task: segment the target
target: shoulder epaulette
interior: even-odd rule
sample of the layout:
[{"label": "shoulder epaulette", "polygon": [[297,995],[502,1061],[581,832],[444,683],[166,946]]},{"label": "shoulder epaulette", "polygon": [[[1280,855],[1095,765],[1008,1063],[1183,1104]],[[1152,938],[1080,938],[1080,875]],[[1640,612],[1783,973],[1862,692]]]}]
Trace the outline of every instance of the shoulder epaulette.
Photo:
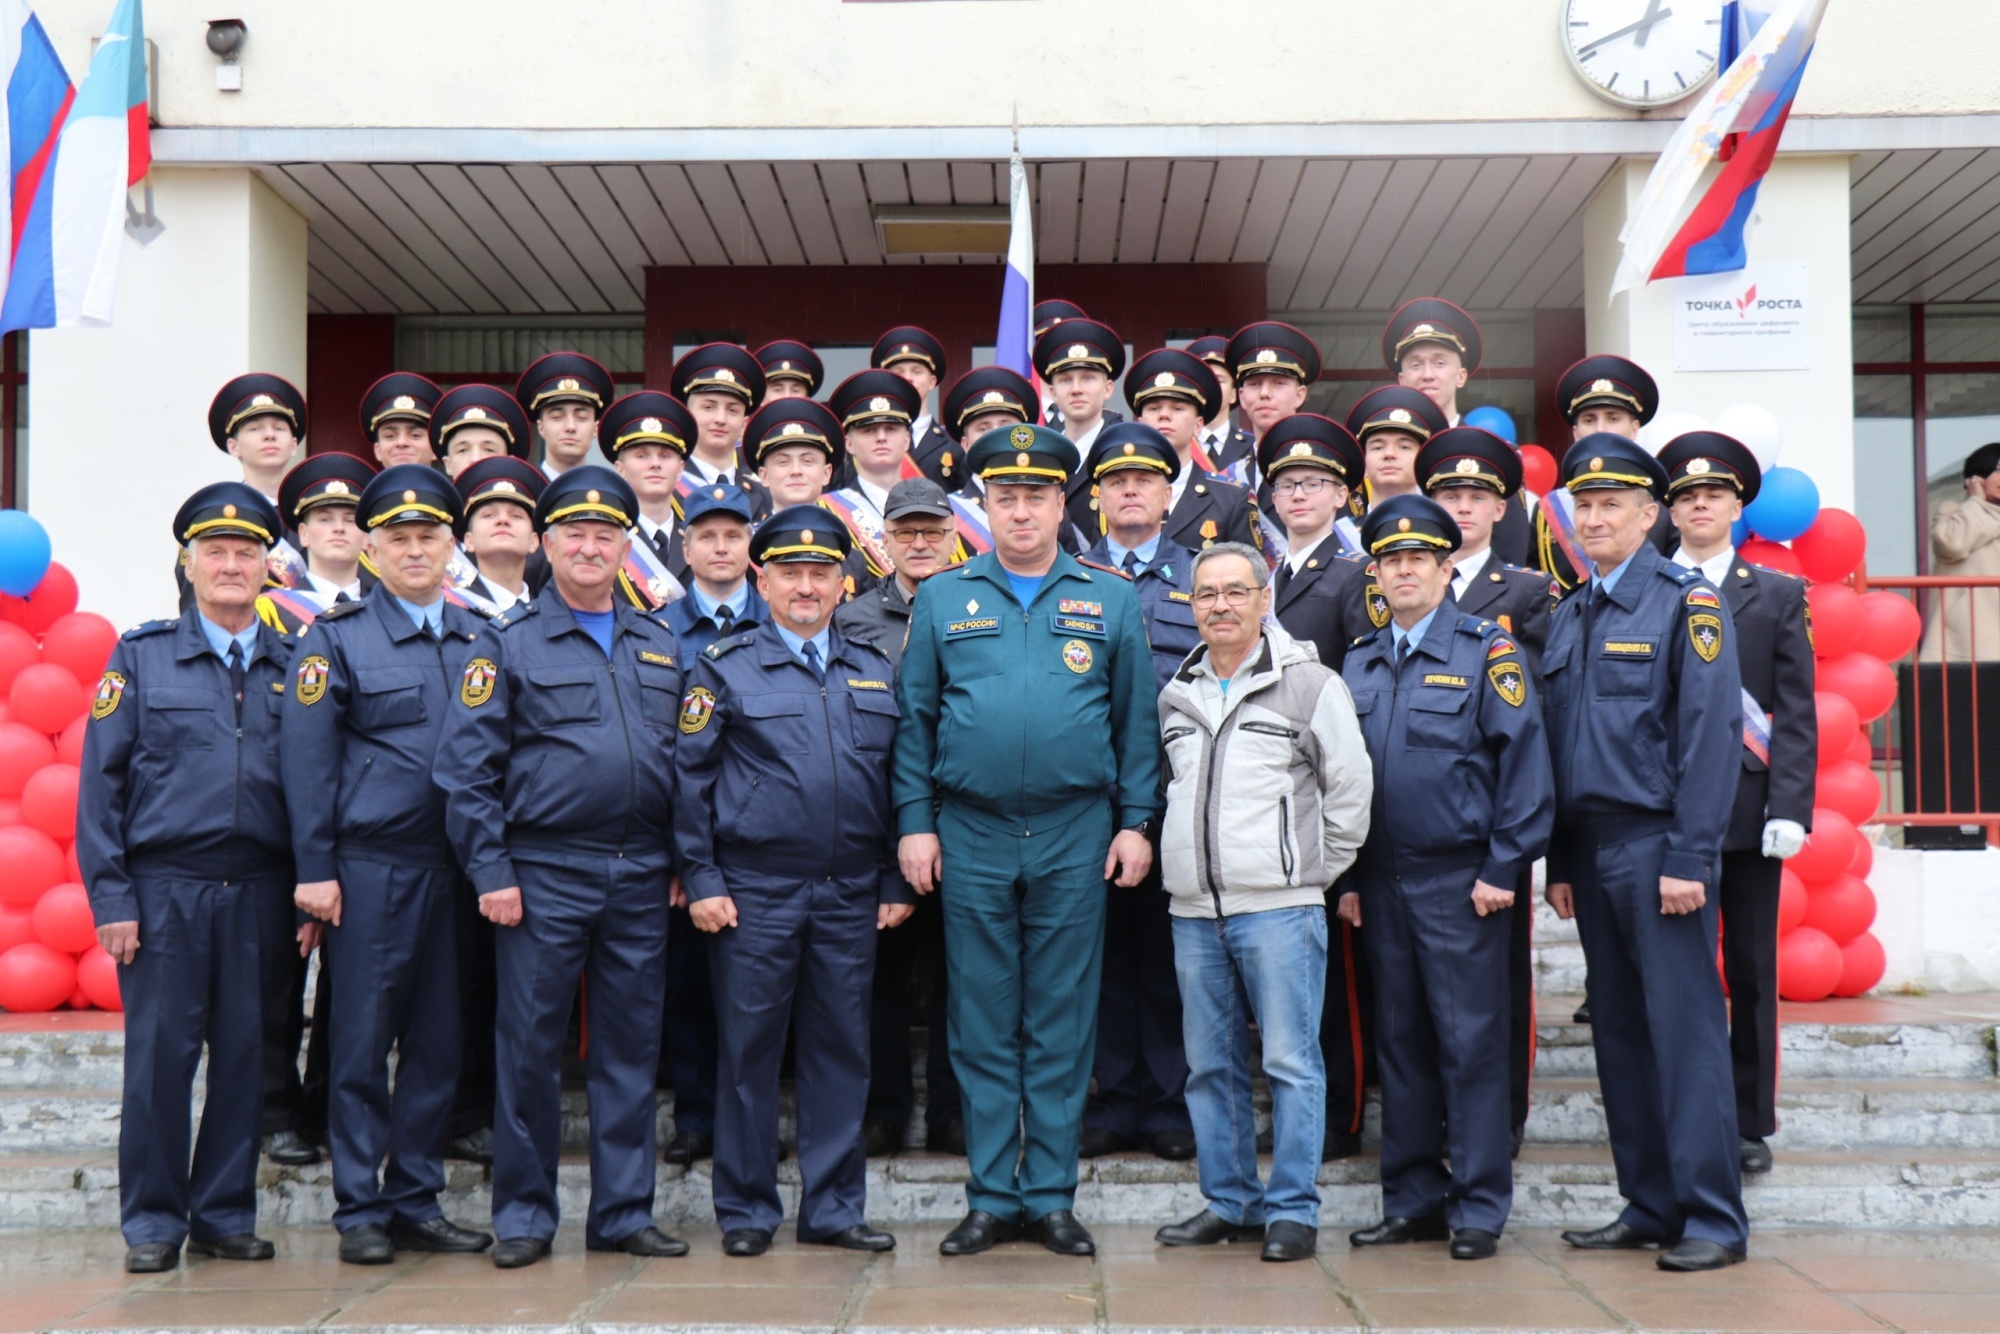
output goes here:
[{"label": "shoulder epaulette", "polygon": [[359,613],[364,604],[359,599],[341,603],[336,603],[323,611],[316,617],[316,621],[332,621]]},{"label": "shoulder epaulette", "polygon": [[136,639],[163,632],[178,626],[179,622],[178,618],[164,618],[143,623],[126,631],[121,638],[128,639]]},{"label": "shoulder epaulette", "polygon": [[1372,559],[1364,553],[1341,550],[1335,553],[1335,558],[1366,566],[1372,566]]},{"label": "shoulder epaulette", "polygon": [[1680,585],[1702,577],[1699,570],[1681,566],[1671,561],[1664,561],[1657,568],[1665,575]]},{"label": "shoulder epaulette", "polygon": [[703,651],[703,655],[711,660],[719,660],[724,654],[752,642],[757,634],[754,627],[718,640]]},{"label": "shoulder epaulette", "polygon": [[494,617],[491,622],[495,629],[505,630],[535,614],[538,604],[531,602],[519,602]]},{"label": "shoulder epaulette", "polygon": [[1350,643],[1349,647],[1352,648],[1358,647],[1371,641],[1377,637],[1374,631],[1357,637]]},{"label": "shoulder epaulette", "polygon": [[1461,613],[1456,629],[1474,637],[1484,638],[1489,630],[1497,629],[1494,622],[1469,613]]},{"label": "shoulder epaulette", "polygon": [[1086,567],[1106,573],[1127,581],[1131,581],[1131,576],[1116,567],[1101,564],[1082,556],[1075,557],[1078,563]]}]

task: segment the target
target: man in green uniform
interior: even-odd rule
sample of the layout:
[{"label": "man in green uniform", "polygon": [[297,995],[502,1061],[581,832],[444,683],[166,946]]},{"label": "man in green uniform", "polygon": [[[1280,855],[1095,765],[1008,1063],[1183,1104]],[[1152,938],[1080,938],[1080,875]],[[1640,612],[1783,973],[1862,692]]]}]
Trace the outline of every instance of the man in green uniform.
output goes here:
[{"label": "man in green uniform", "polygon": [[903,875],[921,895],[944,887],[949,1046],[960,1084],[971,1173],[968,1215],[940,1244],[944,1255],[974,1254],[1025,1233],[1061,1255],[1092,1255],[1095,1243],[1073,1216],[1081,1119],[1091,1075],[1107,892],[1135,892],[1152,864],[1149,835],[1160,808],[1160,757],[1151,656],[1138,600],[1128,579],[1064,555],[1057,546],[1074,447],[1055,429],[1025,424],[986,432],[969,450],[966,467],[985,484],[994,549],[919,585],[897,684],[900,709],[891,782]]}]

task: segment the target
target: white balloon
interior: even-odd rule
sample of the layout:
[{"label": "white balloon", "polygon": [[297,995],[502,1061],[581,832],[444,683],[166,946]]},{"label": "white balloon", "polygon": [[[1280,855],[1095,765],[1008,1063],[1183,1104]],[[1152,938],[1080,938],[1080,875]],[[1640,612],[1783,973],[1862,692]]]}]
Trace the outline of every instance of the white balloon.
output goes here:
[{"label": "white balloon", "polygon": [[1651,453],[1656,454],[1668,443],[1680,436],[1689,432],[1709,429],[1708,423],[1696,414],[1684,412],[1675,412],[1659,415],[1641,431],[1641,442]]},{"label": "white balloon", "polygon": [[1714,429],[1743,443],[1755,457],[1761,470],[1767,471],[1776,465],[1782,446],[1782,428],[1774,415],[1762,406],[1748,403],[1731,406],[1718,416]]}]

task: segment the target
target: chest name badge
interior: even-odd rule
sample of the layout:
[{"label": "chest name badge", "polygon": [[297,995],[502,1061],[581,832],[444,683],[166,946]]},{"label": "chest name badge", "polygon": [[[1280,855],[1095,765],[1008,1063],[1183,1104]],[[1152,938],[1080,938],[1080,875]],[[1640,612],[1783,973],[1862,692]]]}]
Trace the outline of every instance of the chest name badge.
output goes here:
[{"label": "chest name badge", "polygon": [[1081,675],[1089,671],[1094,661],[1094,655],[1089,645],[1080,640],[1072,639],[1064,643],[1061,649],[1061,657],[1065,666],[1074,673]]},{"label": "chest name badge", "polygon": [[93,720],[102,720],[115,712],[122,700],[122,695],[127,683],[126,678],[114,671],[105,671],[102,677],[91,706],[91,716]]},{"label": "chest name badge", "polygon": [[986,618],[969,619],[952,622],[947,625],[945,633],[947,638],[960,636],[996,632],[999,627],[998,617],[984,617]]},{"label": "chest name badge", "polygon": [[1066,616],[1059,613],[1053,617],[1053,626],[1057,633],[1078,633],[1101,637],[1106,634],[1104,622],[1100,619],[1091,619],[1086,617]]},{"label": "chest name badge", "polygon": [[674,665],[672,656],[642,649],[638,654],[640,661],[670,667]]},{"label": "chest name badge", "polygon": [[1424,675],[1422,684],[1429,685],[1445,686],[1459,689],[1465,689],[1469,687],[1469,681],[1466,677],[1447,674],[1432,673]]},{"label": "chest name badge", "polygon": [[1187,604],[1191,604],[1191,593],[1178,591],[1169,591],[1166,598],[1170,601]]},{"label": "chest name badge", "polygon": [[467,707],[479,707],[491,699],[497,679],[497,667],[493,661],[484,657],[471,660],[465,668],[462,677],[460,693],[461,703]]},{"label": "chest name badge", "polygon": [[1076,615],[1101,618],[1103,614],[1101,602],[1083,600],[1061,599],[1058,603],[1058,612],[1065,615]]},{"label": "chest name badge", "polygon": [[1714,662],[1720,654],[1723,644],[1723,627],[1719,616],[1705,612],[1690,615],[1687,619],[1688,633],[1694,649],[1704,662]]},{"label": "chest name badge", "polygon": [[325,695],[330,664],[324,656],[314,655],[304,659],[298,667],[296,695],[301,705],[310,706],[320,701]]},{"label": "chest name badge", "polygon": [[846,685],[851,689],[886,691],[891,689],[886,682],[851,678],[846,678]]},{"label": "chest name badge", "polygon": [[692,735],[701,732],[711,719],[716,703],[716,698],[713,693],[704,687],[695,687],[684,696],[679,719],[679,729],[684,734]]},{"label": "chest name badge", "polygon": [[1494,665],[1488,668],[1488,677],[1496,692],[1503,701],[1513,707],[1520,707],[1525,701],[1525,681],[1518,662],[1508,662]]},{"label": "chest name badge", "polygon": [[1602,653],[1607,656],[1617,656],[1643,658],[1651,658],[1655,651],[1655,645],[1650,641],[1606,641],[1602,646]]}]

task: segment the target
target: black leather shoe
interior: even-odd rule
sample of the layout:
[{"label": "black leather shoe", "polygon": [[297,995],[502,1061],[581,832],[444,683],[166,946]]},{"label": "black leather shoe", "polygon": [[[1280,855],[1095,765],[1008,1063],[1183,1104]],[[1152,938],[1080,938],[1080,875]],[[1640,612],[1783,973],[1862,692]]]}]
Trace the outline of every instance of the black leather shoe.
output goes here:
[{"label": "black leather shoe", "polygon": [[1058,1255],[1085,1257],[1095,1255],[1095,1243],[1091,1235],[1075,1218],[1070,1210],[1056,1210],[1028,1223],[1026,1229],[1031,1238],[1037,1241],[1046,1249]]},{"label": "black leather shoe", "polygon": [[1511,1152],[1510,1156],[1517,1160],[1524,1145],[1525,1133],[1525,1125],[1517,1125],[1512,1128],[1511,1135]]},{"label": "black leather shoe", "polygon": [[1573,1022],[1582,1025],[1588,1025],[1592,1023],[1590,1002],[1586,999],[1573,1014]]},{"label": "black leather shoe", "polygon": [[303,1166],[322,1162],[323,1155],[321,1149],[293,1130],[284,1130],[265,1135],[261,1145],[263,1154],[275,1163],[286,1166]]},{"label": "black leather shoe", "polygon": [[1759,1174],[1771,1172],[1773,1165],[1773,1155],[1768,1145],[1763,1139],[1745,1137],[1739,1141],[1739,1155],[1740,1169],[1743,1174]]},{"label": "black leather shoe", "polygon": [[177,1267],[180,1260],[180,1246],[169,1243],[143,1243],[129,1247],[124,1261],[126,1273],[155,1273],[168,1271]]},{"label": "black leather shoe", "polygon": [[482,1127],[473,1131],[449,1140],[445,1150],[446,1158],[489,1165],[493,1162],[495,1143],[491,1127]]},{"label": "black leather shoe", "polygon": [[1648,1248],[1660,1244],[1658,1239],[1645,1236],[1620,1220],[1590,1231],[1568,1230],[1561,1232],[1562,1239],[1575,1248],[1587,1250],[1631,1250]]},{"label": "black leather shoe", "polygon": [[1350,1244],[1355,1247],[1383,1246],[1446,1240],[1452,1236],[1448,1225],[1443,1217],[1413,1218],[1397,1216],[1385,1218],[1380,1224],[1350,1233]]},{"label": "black leather shoe", "polygon": [[636,1256],[652,1258],[673,1258],[687,1255],[690,1248],[686,1241],[669,1236],[653,1225],[646,1225],[614,1243],[604,1246],[595,1246],[588,1249],[614,1251]]},{"label": "black leather shoe", "polygon": [[1722,1269],[1743,1262],[1747,1255],[1743,1252],[1730,1250],[1714,1242],[1690,1238],[1684,1238],[1672,1248],[1657,1257],[1656,1264],[1659,1269],[1672,1272],[1699,1272]]},{"label": "black leather shoe", "polygon": [[1266,1230],[1262,1224],[1230,1223],[1206,1208],[1197,1214],[1179,1223],[1164,1226],[1156,1231],[1155,1238],[1159,1244],[1175,1247],[1202,1246],[1222,1243],[1262,1241]]},{"label": "black leather shoe", "polygon": [[737,1258],[750,1258],[763,1255],[768,1251],[772,1237],[771,1233],[754,1228],[729,1229],[722,1235],[722,1248],[725,1255]]},{"label": "black leather shoe", "polygon": [[1018,1239],[1022,1233],[1018,1224],[1004,1221],[995,1216],[980,1210],[971,1210],[962,1221],[951,1230],[939,1245],[940,1254],[948,1256],[974,1255],[989,1250],[996,1244]]},{"label": "black leather shoe", "polygon": [[1358,1133],[1343,1131],[1328,1131],[1324,1141],[1321,1161],[1325,1162],[1356,1156],[1361,1150],[1361,1138]]},{"label": "black leather shoe", "polygon": [[492,1262],[496,1268],[505,1269],[523,1268],[538,1262],[550,1253],[551,1245],[549,1239],[524,1237],[497,1240],[490,1253]]},{"label": "black leather shoe", "polygon": [[1193,1159],[1196,1153],[1196,1141],[1191,1133],[1178,1130],[1167,1130],[1154,1133],[1150,1138],[1149,1148],[1155,1156],[1167,1161],[1187,1161]]},{"label": "black leather shoe", "polygon": [[713,1136],[691,1132],[680,1132],[675,1134],[661,1152],[662,1161],[671,1165],[691,1166],[696,1161],[711,1158],[713,1153]]},{"label": "black leather shoe", "polygon": [[1079,1157],[1088,1159],[1123,1151],[1131,1147],[1128,1141],[1114,1131],[1099,1127],[1084,1127],[1081,1133],[1079,1143]]},{"label": "black leather shoe", "polygon": [[472,1254],[482,1252],[493,1244],[493,1237],[485,1232],[460,1227],[440,1216],[418,1222],[395,1219],[388,1225],[387,1234],[397,1250],[452,1254]]},{"label": "black leather shoe", "polygon": [[964,1157],[968,1153],[963,1121],[955,1119],[928,1130],[926,1148],[932,1152]]},{"label": "black leather shoe", "polygon": [[395,1256],[395,1246],[387,1229],[380,1224],[361,1224],[341,1233],[337,1256],[342,1263],[357,1265],[384,1265],[393,1263]]},{"label": "black leather shoe", "polygon": [[1267,1224],[1260,1259],[1266,1262],[1289,1262],[1307,1259],[1313,1255],[1316,1248],[1317,1229],[1295,1222],[1279,1221]]},{"label": "black leather shoe", "polygon": [[865,1156],[869,1158],[880,1158],[892,1156],[903,1147],[903,1134],[901,1128],[887,1122],[875,1121],[866,1123],[864,1127],[864,1142]]},{"label": "black leather shoe", "polygon": [[206,1241],[190,1237],[184,1245],[189,1254],[237,1261],[267,1261],[275,1256],[274,1244],[249,1232]]},{"label": "black leather shoe", "polygon": [[895,1249],[896,1242],[894,1236],[888,1232],[871,1227],[863,1222],[839,1231],[809,1238],[801,1233],[798,1240],[803,1244],[820,1245],[865,1252],[887,1252]]},{"label": "black leather shoe", "polygon": [[1480,1229],[1462,1228],[1453,1233],[1449,1249],[1452,1258],[1458,1260],[1474,1260],[1490,1258],[1496,1254],[1498,1238],[1495,1234]]}]

